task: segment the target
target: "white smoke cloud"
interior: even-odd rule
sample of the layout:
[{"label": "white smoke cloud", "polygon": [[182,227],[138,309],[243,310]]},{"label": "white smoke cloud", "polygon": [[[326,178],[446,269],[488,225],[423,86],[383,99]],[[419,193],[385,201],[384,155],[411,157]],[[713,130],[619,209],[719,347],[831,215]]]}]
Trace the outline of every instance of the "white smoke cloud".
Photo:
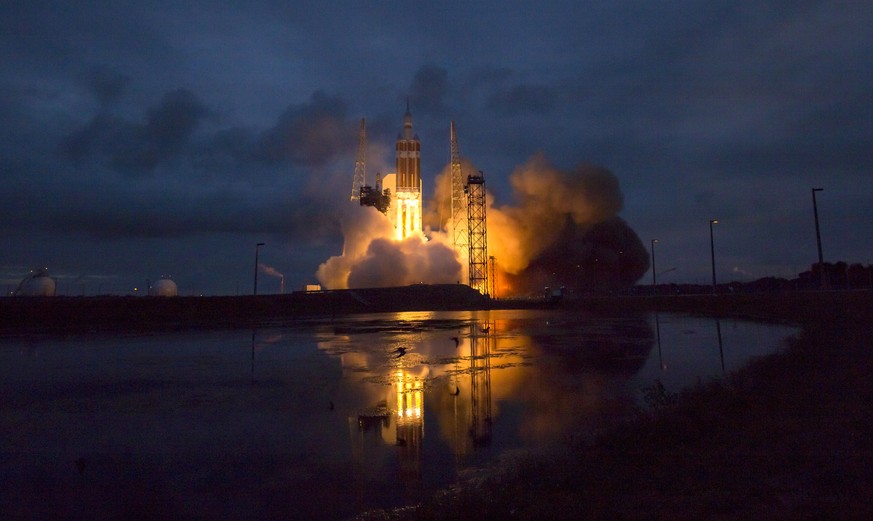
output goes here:
[{"label": "white smoke cloud", "polygon": [[[634,258],[634,269],[625,266],[615,269],[623,273],[643,273],[647,267],[647,257],[643,254],[639,262],[628,253],[640,242],[632,232],[634,240],[617,240],[627,234],[626,226],[606,226],[615,220],[624,203],[618,179],[606,169],[583,164],[567,171],[554,168],[541,153],[514,170],[509,179],[513,190],[513,204],[497,206],[492,194],[486,192],[488,253],[496,259],[495,265],[500,295],[522,289],[524,277],[535,279],[540,270],[551,274],[564,270],[552,258],[564,260],[575,269],[592,255],[595,243],[602,245],[597,250],[598,261],[605,261],[613,246],[626,253],[622,258],[625,264]],[[400,286],[418,283],[453,283],[467,280],[464,271],[467,259],[460,259],[451,242],[451,170],[447,167],[435,178],[433,196],[425,208],[424,222],[429,240],[420,235],[397,241],[390,220],[374,208],[343,204],[342,229],[345,240],[343,254],[329,259],[319,267],[316,276],[324,287],[330,289]],[[475,166],[465,159],[462,163],[464,174],[476,171]],[[537,273],[530,273],[529,267],[535,265]],[[607,262],[598,262],[602,272]],[[613,280],[601,273],[598,278]],[[562,273],[562,278],[571,279],[568,274]],[[594,229],[601,231],[591,236]]]},{"label": "white smoke cloud", "polygon": [[448,243],[444,233],[433,233],[429,240],[422,235],[411,236],[402,241],[395,240],[393,227],[389,219],[374,208],[349,204],[341,219],[345,241],[342,255],[332,257],[318,267],[316,277],[324,288],[331,289],[401,286],[418,283],[435,284],[460,282],[461,265],[454,250]]},{"label": "white smoke cloud", "polygon": [[277,271],[274,267],[262,263],[258,263],[258,267],[261,273],[279,278],[283,278],[284,276],[283,274]]}]

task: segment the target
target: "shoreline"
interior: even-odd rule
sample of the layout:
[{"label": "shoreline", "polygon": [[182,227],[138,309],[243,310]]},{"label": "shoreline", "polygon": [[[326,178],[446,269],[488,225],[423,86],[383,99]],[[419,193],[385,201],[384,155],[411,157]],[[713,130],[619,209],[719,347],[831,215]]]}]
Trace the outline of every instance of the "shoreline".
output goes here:
[{"label": "shoreline", "polygon": [[798,518],[863,519],[873,517],[873,338],[873,291],[852,291],[670,296],[587,296],[550,304],[542,301],[484,302],[459,285],[322,292],[301,300],[299,296],[217,297],[69,297],[0,299],[0,335],[59,334],[189,328],[221,328],[292,324],[294,320],[373,312],[469,309],[552,308],[584,315],[661,312],[785,323],[801,328],[783,351],[755,360],[721,380],[684,390],[677,396],[661,393],[630,422],[619,423],[591,439],[569,440],[560,453],[510,455],[419,504],[395,510],[364,512],[357,519],[794,519]]},{"label": "shoreline", "polygon": [[569,441],[561,453],[515,455],[419,504],[394,511],[367,512],[356,518],[361,520],[476,519],[722,519],[870,519],[873,515],[873,358],[873,309],[870,292],[863,294],[831,294],[800,295],[782,300],[745,296],[725,299],[697,297],[681,304],[669,305],[663,300],[636,301],[636,308],[707,315],[734,316],[798,324],[802,331],[790,338],[784,350],[755,360],[721,380],[686,388],[676,396],[661,394],[632,421],[619,423],[591,440]]},{"label": "shoreline", "polygon": [[632,296],[580,296],[555,302],[544,300],[490,300],[465,285],[449,284],[293,293],[284,295],[192,297],[144,297],[122,296],[70,297],[0,297],[0,334],[22,334],[51,332],[199,328],[251,327],[266,323],[292,323],[298,319],[325,318],[354,314],[415,311],[462,311],[508,309],[556,309],[601,314],[632,312],[669,312],[781,322],[799,325],[813,321],[843,320],[854,315],[859,320],[868,318],[873,307],[873,291],[807,291],[768,293]]}]

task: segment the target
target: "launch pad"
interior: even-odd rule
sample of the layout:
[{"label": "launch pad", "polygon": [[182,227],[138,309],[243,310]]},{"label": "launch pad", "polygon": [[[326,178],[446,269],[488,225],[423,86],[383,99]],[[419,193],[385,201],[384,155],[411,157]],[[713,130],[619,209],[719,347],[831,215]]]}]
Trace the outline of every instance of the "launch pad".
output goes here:
[{"label": "launch pad", "polygon": [[[394,240],[401,241],[415,235],[423,236],[423,196],[420,153],[421,147],[418,135],[413,133],[412,117],[408,101],[402,131],[398,136],[395,147],[395,159],[396,171],[385,175],[376,174],[375,186],[366,184],[366,169],[367,141],[365,119],[361,120],[351,199],[361,205],[374,207],[389,218],[394,229]],[[454,121],[450,124],[451,214],[446,231],[451,239],[451,244],[464,270],[462,277],[468,285],[483,295],[488,296],[493,290],[489,285],[489,261],[487,246],[486,196],[484,176],[481,171],[476,175],[464,177],[460,157]]]}]

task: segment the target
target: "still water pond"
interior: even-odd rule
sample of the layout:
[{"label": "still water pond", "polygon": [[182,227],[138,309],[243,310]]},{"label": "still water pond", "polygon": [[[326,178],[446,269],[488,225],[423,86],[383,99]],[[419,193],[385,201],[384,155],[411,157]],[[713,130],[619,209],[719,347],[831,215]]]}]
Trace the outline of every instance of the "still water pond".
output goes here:
[{"label": "still water pond", "polygon": [[605,318],[555,311],[495,311],[379,314],[243,330],[0,339],[0,440],[0,478],[3,484],[0,517],[38,519],[75,518],[342,519],[365,509],[398,506],[455,482],[458,474],[516,448],[537,449],[590,433],[645,406],[642,390],[659,380],[671,391],[720,376],[780,347],[793,328],[731,320],[648,314]]}]

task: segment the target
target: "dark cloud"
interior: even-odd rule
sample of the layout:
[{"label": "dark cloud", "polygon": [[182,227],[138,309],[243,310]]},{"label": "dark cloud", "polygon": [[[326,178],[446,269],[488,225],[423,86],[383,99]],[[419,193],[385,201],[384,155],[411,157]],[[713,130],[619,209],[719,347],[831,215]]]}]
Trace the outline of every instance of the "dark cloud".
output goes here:
[{"label": "dark cloud", "polygon": [[231,173],[239,176],[241,172],[247,172],[258,171],[253,167],[257,164],[258,138],[257,132],[251,129],[239,127],[232,127],[217,131],[206,141],[192,151],[192,165],[199,170],[214,173],[218,172]]},{"label": "dark cloud", "polygon": [[518,85],[508,90],[493,93],[488,99],[487,108],[502,116],[511,116],[527,112],[545,115],[554,109],[558,102],[556,90],[546,85]]},{"label": "dark cloud", "polygon": [[160,164],[179,155],[183,150],[200,123],[210,112],[194,93],[184,89],[177,89],[164,95],[159,105],[147,110],[145,123],[135,123],[100,112],[89,123],[69,134],[62,144],[62,151],[76,163],[81,163],[86,157],[95,153],[102,155],[115,170],[130,175],[151,171]]},{"label": "dark cloud", "polygon": [[119,150],[123,148],[123,142],[132,140],[136,132],[136,125],[116,117],[101,113],[97,115],[85,125],[75,130],[65,137],[61,145],[61,153],[75,164],[79,165],[95,152],[105,156],[112,156],[117,154]]},{"label": "dark cloud", "polygon": [[92,89],[97,100],[104,106],[113,104],[120,99],[130,81],[130,78],[106,68],[96,68],[91,71],[89,82]]},{"label": "dark cloud", "polygon": [[415,106],[415,112],[427,115],[438,115],[447,113],[446,99],[450,93],[450,88],[447,70],[432,64],[428,64],[421,67],[417,70],[409,89],[410,102]]},{"label": "dark cloud", "polygon": [[321,166],[340,154],[344,154],[354,145],[356,133],[353,127],[346,122],[347,104],[337,96],[330,96],[322,91],[316,91],[308,103],[291,105],[280,117],[276,125],[262,134],[258,144],[258,156],[261,160],[272,163],[283,161],[308,166]]},{"label": "dark cloud", "polygon": [[103,240],[126,240],[140,238],[186,238],[214,234],[254,234],[259,233],[280,234],[289,240],[318,242],[321,236],[338,232],[338,223],[333,211],[319,199],[295,197],[292,189],[275,192],[270,190],[241,192],[229,189],[213,190],[202,192],[181,192],[160,183],[129,188],[116,185],[107,186],[104,193],[96,193],[84,186],[74,190],[75,199],[61,197],[53,188],[44,194],[46,199],[39,209],[0,210],[0,214],[10,219],[3,224],[10,229],[48,230],[53,232],[78,235]]},{"label": "dark cloud", "polygon": [[[283,237],[298,266],[276,266],[285,273],[308,273],[341,248],[333,210],[348,199],[359,117],[367,117],[371,159],[369,175],[391,168],[393,140],[400,129],[407,95],[422,142],[423,178],[426,188],[448,160],[448,121],[456,120],[462,153],[485,171],[497,208],[512,201],[508,175],[540,149],[562,170],[580,163],[605,165],[622,184],[624,220],[643,238],[656,237],[673,280],[705,280],[709,275],[707,218],[719,215],[718,248],[726,268],[767,276],[777,262],[803,265],[816,258],[808,187],[825,186],[820,205],[826,254],[864,263],[873,262],[866,245],[873,239],[870,214],[873,81],[872,11],[863,4],[815,1],[617,2],[415,6],[403,9],[351,5],[329,11],[255,1],[243,9],[228,0],[218,0],[205,9],[195,3],[70,2],[12,1],[0,13],[0,178],[8,195],[0,209],[0,264],[42,264],[41,257],[84,268],[124,271],[148,250],[154,260],[165,246],[179,263],[191,257],[189,242],[223,252],[237,248],[248,261],[251,239],[262,233]],[[231,278],[235,263],[210,256],[225,273],[201,267],[202,280]],[[773,237],[808,237],[808,241],[775,241]],[[74,246],[85,237],[89,248]]]}]

